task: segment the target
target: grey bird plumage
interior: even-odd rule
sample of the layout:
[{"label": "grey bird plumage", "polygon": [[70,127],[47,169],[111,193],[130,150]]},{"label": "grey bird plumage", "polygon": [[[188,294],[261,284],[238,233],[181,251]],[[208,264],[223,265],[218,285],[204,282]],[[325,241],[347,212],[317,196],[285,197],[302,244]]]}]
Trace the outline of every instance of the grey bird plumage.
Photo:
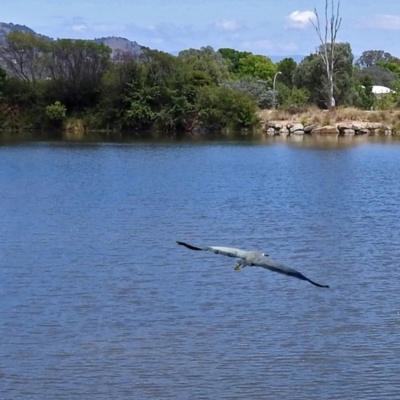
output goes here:
[{"label": "grey bird plumage", "polygon": [[237,264],[234,270],[239,270],[247,266],[264,268],[268,270],[307,281],[318,287],[329,288],[329,286],[319,284],[313,281],[294,269],[286,266],[269,258],[267,254],[254,251],[247,251],[239,249],[226,247],[218,247],[214,246],[208,247],[201,247],[190,245],[186,243],[177,241],[177,244],[184,246],[192,250],[212,252],[213,253],[237,258]]}]

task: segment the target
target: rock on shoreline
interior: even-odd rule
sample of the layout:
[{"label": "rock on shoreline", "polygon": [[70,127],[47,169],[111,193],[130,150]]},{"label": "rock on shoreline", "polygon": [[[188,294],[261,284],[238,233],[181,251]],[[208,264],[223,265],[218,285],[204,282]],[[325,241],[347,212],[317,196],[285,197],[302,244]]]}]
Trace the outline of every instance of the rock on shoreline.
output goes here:
[{"label": "rock on shoreline", "polygon": [[281,137],[306,135],[319,136],[358,136],[362,135],[367,136],[391,136],[395,134],[391,125],[383,123],[373,123],[369,122],[361,123],[342,122],[330,125],[304,125],[301,123],[284,123],[277,121],[262,121],[261,123],[263,132],[270,136],[283,136]]}]

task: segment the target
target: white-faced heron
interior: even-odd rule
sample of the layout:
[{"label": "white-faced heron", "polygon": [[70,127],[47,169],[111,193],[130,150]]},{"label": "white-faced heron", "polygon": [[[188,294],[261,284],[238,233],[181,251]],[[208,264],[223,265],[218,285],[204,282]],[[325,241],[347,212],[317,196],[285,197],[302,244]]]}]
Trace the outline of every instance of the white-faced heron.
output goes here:
[{"label": "white-faced heron", "polygon": [[271,271],[294,277],[303,280],[307,281],[316,286],[324,288],[329,288],[329,286],[316,283],[294,269],[290,268],[267,257],[267,254],[254,251],[247,251],[235,248],[221,247],[198,247],[177,241],[178,244],[186,247],[192,250],[206,251],[231,257],[237,258],[235,270],[239,270],[247,266],[254,267],[259,267],[267,269]]}]

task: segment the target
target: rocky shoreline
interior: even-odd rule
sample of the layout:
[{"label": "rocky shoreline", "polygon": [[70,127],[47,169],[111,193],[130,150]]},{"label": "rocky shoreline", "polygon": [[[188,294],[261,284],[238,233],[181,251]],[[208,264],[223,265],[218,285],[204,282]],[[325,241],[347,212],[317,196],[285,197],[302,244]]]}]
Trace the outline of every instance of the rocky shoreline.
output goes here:
[{"label": "rocky shoreline", "polygon": [[274,121],[262,121],[261,123],[263,132],[268,136],[279,136],[283,137],[308,135],[317,136],[380,136],[391,136],[396,134],[391,125],[383,123],[375,122],[356,123],[352,122],[341,122],[330,125],[320,125],[316,124],[312,125],[304,125],[301,123]]}]

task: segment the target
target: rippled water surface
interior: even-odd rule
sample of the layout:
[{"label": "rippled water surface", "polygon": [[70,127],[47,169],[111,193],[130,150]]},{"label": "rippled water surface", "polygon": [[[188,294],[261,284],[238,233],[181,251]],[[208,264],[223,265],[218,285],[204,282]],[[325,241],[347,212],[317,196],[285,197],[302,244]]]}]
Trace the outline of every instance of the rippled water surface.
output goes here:
[{"label": "rippled water surface", "polygon": [[[400,398],[400,145],[372,143],[328,148],[280,143],[259,144],[230,142],[97,144],[36,143],[0,147],[0,399],[359,399]],[[176,239],[199,245],[220,245],[259,250],[332,288],[322,290],[306,282],[253,267],[234,272],[235,259],[190,250],[176,245]]]}]

